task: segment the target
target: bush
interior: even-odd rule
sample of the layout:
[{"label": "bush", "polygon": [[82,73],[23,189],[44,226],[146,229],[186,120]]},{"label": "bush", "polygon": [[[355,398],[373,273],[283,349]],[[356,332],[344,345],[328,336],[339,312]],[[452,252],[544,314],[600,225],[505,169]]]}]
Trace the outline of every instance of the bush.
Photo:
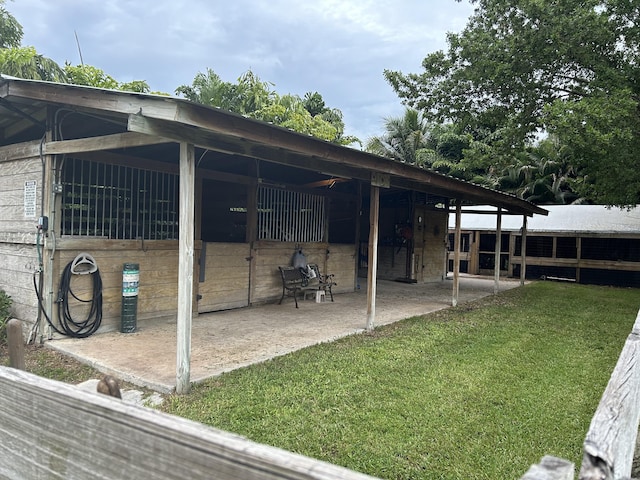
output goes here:
[{"label": "bush", "polygon": [[10,317],[10,310],[12,303],[11,297],[2,290],[0,290],[0,344],[6,344],[7,339],[6,324]]}]

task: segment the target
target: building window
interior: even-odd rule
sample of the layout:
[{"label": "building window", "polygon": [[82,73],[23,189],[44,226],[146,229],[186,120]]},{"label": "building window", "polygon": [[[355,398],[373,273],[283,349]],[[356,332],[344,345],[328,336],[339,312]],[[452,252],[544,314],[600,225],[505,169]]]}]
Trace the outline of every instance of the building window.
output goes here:
[{"label": "building window", "polygon": [[293,242],[320,242],[324,241],[325,223],[325,200],[324,196],[285,190],[285,189],[260,185],[258,192],[258,238],[262,240],[269,240]]},{"label": "building window", "polygon": [[61,231],[63,236],[97,237],[108,239],[126,239],[171,240],[178,238],[178,175],[170,173],[146,170],[124,166],[105,164],[82,160],[67,158],[64,163],[62,171],[63,198]]}]

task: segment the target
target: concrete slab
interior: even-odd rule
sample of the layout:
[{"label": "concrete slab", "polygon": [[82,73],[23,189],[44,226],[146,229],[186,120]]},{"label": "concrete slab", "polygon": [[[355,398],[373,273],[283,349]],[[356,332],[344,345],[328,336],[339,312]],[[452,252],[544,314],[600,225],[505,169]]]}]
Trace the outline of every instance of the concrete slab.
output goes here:
[{"label": "concrete slab", "polygon": [[[199,315],[193,318],[191,349],[191,382],[200,382],[214,376],[316,344],[363,332],[367,318],[366,291],[362,289],[352,293],[334,295],[336,301],[317,303],[313,300],[299,301],[300,308],[296,309],[291,298],[285,299],[282,305],[270,304]],[[109,332],[97,333],[86,339],[61,338],[48,341],[47,346],[56,349],[119,379],[163,393],[173,392],[176,385],[176,321],[175,317],[139,322],[136,333]],[[377,285],[376,326],[385,325],[404,319],[450,307],[452,295],[452,281],[448,279],[437,283],[413,284],[379,280]],[[494,278],[461,276],[459,299],[460,304],[493,294]],[[502,279],[499,288],[505,290],[519,286],[519,280]]]}]

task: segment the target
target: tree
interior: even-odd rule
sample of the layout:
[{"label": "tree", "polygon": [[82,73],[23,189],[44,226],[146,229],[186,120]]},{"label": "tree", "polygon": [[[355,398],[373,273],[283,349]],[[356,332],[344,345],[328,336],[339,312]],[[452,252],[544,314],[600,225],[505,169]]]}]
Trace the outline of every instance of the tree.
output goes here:
[{"label": "tree", "polygon": [[23,30],[21,24],[5,9],[5,0],[0,0],[0,48],[11,48],[20,46],[23,36]]},{"label": "tree", "polygon": [[[504,168],[541,133],[550,132],[574,151],[576,164],[586,175],[580,190],[591,198],[604,203],[626,205],[640,202],[640,169],[636,168],[635,152],[640,146],[639,100],[640,96],[640,12],[635,3],[624,0],[573,0],[551,1],[529,0],[471,0],[478,6],[462,33],[448,35],[448,50],[429,54],[422,63],[424,71],[419,74],[407,74],[386,70],[385,76],[400,97],[409,105],[421,110],[429,121],[454,123],[478,142],[468,153],[487,168]],[[621,174],[625,175],[624,188],[619,188]]]},{"label": "tree", "polygon": [[0,49],[0,73],[21,78],[37,80],[41,80],[57,82],[66,82],[66,77],[64,71],[56,62],[40,54],[38,54],[34,47],[13,47]]},{"label": "tree", "polygon": [[441,172],[463,178],[467,178],[466,166],[463,161],[465,150],[470,147],[471,135],[459,134],[453,124],[439,125],[429,124],[421,113],[413,109],[406,109],[403,117],[390,117],[385,120],[385,131],[383,135],[371,138],[364,147],[368,152],[406,163],[414,164],[428,167]]},{"label": "tree", "polygon": [[146,81],[136,80],[129,82],[120,83],[110,75],[106,74],[103,70],[93,66],[84,64],[74,66],[66,62],[64,69],[67,83],[109,89],[135,92],[138,93],[150,93],[150,88]]},{"label": "tree", "polygon": [[401,162],[420,165],[425,163],[432,164],[432,158],[436,153],[429,141],[430,127],[419,112],[413,109],[406,109],[403,117],[391,117],[386,119],[384,125],[385,131],[383,135],[371,138],[364,148],[369,152]]},{"label": "tree", "polygon": [[584,202],[584,198],[579,197],[575,192],[576,188],[583,180],[582,176],[578,173],[573,165],[573,158],[572,151],[552,136],[539,142],[517,156],[513,164],[497,172],[492,172],[488,175],[486,183],[490,186],[513,194],[536,204],[576,204]]},{"label": "tree", "polygon": [[224,81],[212,70],[208,68],[204,73],[200,72],[195,77],[191,85],[182,85],[176,89],[176,93],[194,102],[217,107],[256,119],[268,122],[328,141],[344,145],[359,141],[354,137],[344,136],[344,125],[341,110],[327,108],[321,95],[316,92],[306,94],[304,100],[298,96],[289,94],[280,95],[272,89],[273,83],[263,81],[250,70],[241,75],[235,84]]}]

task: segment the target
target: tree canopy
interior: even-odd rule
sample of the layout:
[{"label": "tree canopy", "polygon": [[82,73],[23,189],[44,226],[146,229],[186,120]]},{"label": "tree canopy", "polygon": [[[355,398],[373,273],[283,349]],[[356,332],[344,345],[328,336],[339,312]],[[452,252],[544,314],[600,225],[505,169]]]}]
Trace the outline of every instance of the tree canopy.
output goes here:
[{"label": "tree canopy", "polygon": [[628,205],[640,203],[640,171],[635,153],[640,145],[640,57],[640,12],[635,3],[627,0],[475,0],[476,9],[462,33],[447,35],[448,49],[429,54],[422,62],[423,72],[408,74],[387,70],[385,76],[399,96],[409,105],[420,110],[430,122],[454,122],[462,132],[472,134],[475,143],[466,153],[469,162],[477,161],[488,169],[509,167],[523,150],[541,136],[552,133],[555,139],[571,150],[575,166],[586,179],[578,188],[581,194],[601,203]]},{"label": "tree canopy", "polygon": [[212,69],[207,68],[206,72],[198,72],[191,85],[182,85],[176,89],[176,94],[181,95],[191,101],[217,107],[313,136],[342,145],[348,145],[359,141],[356,137],[344,136],[344,125],[342,113],[339,109],[327,108],[321,95],[317,92],[307,92],[303,98],[290,94],[279,95],[273,88],[273,83],[263,81],[250,70],[241,75],[235,83],[224,81]]},{"label": "tree canopy", "polygon": [[23,30],[21,25],[6,9],[5,4],[5,0],[0,0],[0,48],[7,48],[18,47],[21,43],[23,36]]}]

